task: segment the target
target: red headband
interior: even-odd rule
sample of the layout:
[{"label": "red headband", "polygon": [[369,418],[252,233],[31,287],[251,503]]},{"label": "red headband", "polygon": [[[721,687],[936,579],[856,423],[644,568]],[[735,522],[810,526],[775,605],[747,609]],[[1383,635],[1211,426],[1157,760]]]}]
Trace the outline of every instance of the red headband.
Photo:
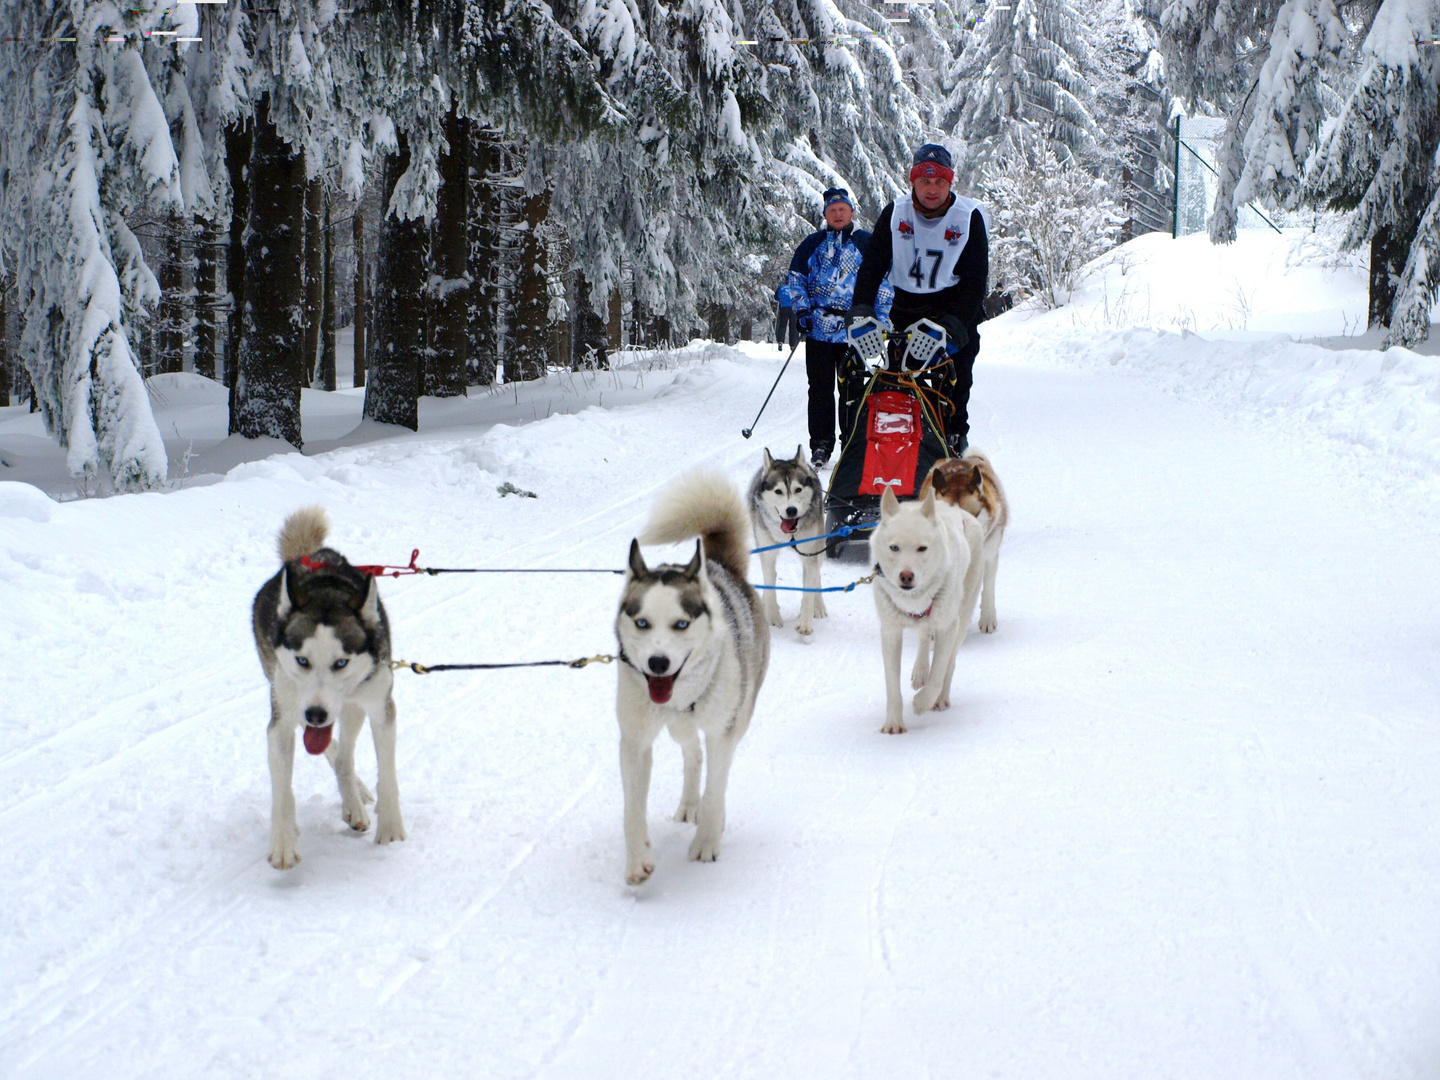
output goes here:
[{"label": "red headband", "polygon": [[935,162],[922,162],[911,167],[909,178],[912,183],[919,177],[939,177],[953,183],[954,175],[953,170]]}]

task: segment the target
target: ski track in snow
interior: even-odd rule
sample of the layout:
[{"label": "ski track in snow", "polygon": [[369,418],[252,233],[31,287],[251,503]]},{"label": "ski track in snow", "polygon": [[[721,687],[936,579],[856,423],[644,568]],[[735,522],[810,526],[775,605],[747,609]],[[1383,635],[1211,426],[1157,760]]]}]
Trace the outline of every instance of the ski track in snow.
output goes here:
[{"label": "ski track in snow", "polygon": [[[737,754],[721,861],[701,866],[685,860],[692,828],[669,820],[681,786],[678,748],[658,740],[649,818],[658,868],[645,887],[624,887],[612,668],[397,676],[400,794],[410,839],[382,848],[342,824],[329,765],[301,753],[294,776],[303,863],[283,875],[267,866],[266,691],[247,628],[252,594],[274,570],[273,536],[288,509],[322,501],[349,558],[453,566],[619,566],[657,491],[691,464],[718,464],[743,484],[766,446],[782,454],[804,437],[804,375],[790,373],[749,442],[738,437],[780,364],[721,362],[654,375],[648,401],[474,434],[459,430],[241,466],[226,483],[176,493],[61,505],[49,524],[0,518],[0,582],[27,650],[46,661],[18,673],[1,766],[0,1078],[189,1076],[798,1077],[1417,1077],[1433,1075],[1440,1010],[1440,866],[1434,853],[1440,768],[1433,715],[1440,571],[1430,564],[1437,497],[1404,466],[1290,424],[1275,426],[1140,369],[1059,370],[996,332],[977,370],[971,441],[991,453],[1014,505],[998,582],[999,632],[966,638],[948,711],[907,718],[906,736],[879,736],[884,694],[872,602],[866,592],[833,595],[811,641],[798,639],[789,598],[754,724]],[[427,663],[564,658],[613,649],[614,576],[415,578],[382,582],[398,656]],[[495,497],[503,479],[540,492],[537,501]],[[830,563],[825,584],[852,580],[864,566]],[[797,560],[781,558],[781,583],[799,583]],[[373,755],[362,738],[358,766],[373,777]]]}]

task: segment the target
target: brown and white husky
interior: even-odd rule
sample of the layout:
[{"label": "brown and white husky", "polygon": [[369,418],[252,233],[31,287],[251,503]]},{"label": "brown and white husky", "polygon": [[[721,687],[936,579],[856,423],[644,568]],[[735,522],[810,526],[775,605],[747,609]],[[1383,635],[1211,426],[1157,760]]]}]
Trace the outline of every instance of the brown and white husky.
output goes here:
[{"label": "brown and white husky", "polygon": [[997,627],[995,588],[999,551],[1009,516],[1008,502],[990,460],[982,451],[970,448],[960,457],[941,460],[933,466],[921,489],[920,496],[928,489],[933,489],[936,497],[975,516],[982,527],[984,537],[982,549],[984,572],[978,629],[983,633],[993,633]]}]

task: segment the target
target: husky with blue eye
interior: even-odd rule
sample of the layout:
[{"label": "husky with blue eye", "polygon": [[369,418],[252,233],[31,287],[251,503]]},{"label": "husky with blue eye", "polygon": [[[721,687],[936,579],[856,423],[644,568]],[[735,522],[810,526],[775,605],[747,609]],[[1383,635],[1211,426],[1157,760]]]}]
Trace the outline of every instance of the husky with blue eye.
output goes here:
[{"label": "husky with blue eye", "polygon": [[[646,565],[637,539],[631,543],[629,565],[615,625],[620,654],[617,695],[628,882],[635,886],[649,879],[655,865],[647,829],[647,807],[655,739],[663,728],[681,745],[684,764],[683,792],[674,820],[698,825],[688,858],[705,862],[716,860],[725,823],[726,786],[735,748],[748,728],[769,659],[769,628],[754,589],[748,583],[749,517],[739,491],[723,474],[704,471],[684,477],[660,496],[641,539],[650,544],[673,544],[697,537],[693,556],[686,564]],[[702,761],[707,768],[703,795],[699,786]]]},{"label": "husky with blue eye", "polygon": [[[324,754],[334,769],[342,801],[342,818],[358,833],[370,828],[365,803],[376,802],[376,842],[386,844],[406,837],[399,804],[395,764],[396,725],[389,627],[375,578],[351,566],[341,554],[323,546],[329,527],[324,510],[310,506],[288,516],[277,541],[283,568],[261,587],[253,605],[253,627],[257,650],[271,689],[271,717],[268,734],[272,797],[270,865],[287,870],[300,861],[292,781],[296,729],[303,729],[305,749],[312,755]],[[370,719],[378,766],[378,800],[355,774],[354,748],[367,714]]]}]

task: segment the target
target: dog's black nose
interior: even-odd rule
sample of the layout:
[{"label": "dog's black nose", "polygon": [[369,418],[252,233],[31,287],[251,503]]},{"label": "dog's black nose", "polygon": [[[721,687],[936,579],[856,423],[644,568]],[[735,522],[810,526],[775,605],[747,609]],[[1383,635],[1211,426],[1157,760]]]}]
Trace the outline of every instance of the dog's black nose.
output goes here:
[{"label": "dog's black nose", "polygon": [[799,516],[798,508],[791,506],[792,507],[787,507],[785,512],[784,517],[789,518],[795,518]]},{"label": "dog's black nose", "polygon": [[902,587],[908,588],[912,586],[914,581],[914,574],[910,571],[902,571],[899,575],[899,581]]},{"label": "dog's black nose", "polygon": [[314,727],[319,727],[324,726],[327,720],[328,714],[324,708],[317,706],[311,706],[305,710],[304,714],[307,725]]},{"label": "dog's black nose", "polygon": [[648,666],[652,672],[658,675],[663,675],[668,669],[670,665],[670,661],[666,656],[656,655],[649,658],[648,662]]}]

